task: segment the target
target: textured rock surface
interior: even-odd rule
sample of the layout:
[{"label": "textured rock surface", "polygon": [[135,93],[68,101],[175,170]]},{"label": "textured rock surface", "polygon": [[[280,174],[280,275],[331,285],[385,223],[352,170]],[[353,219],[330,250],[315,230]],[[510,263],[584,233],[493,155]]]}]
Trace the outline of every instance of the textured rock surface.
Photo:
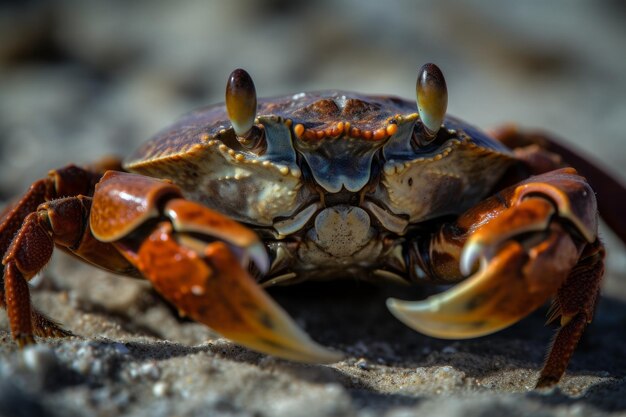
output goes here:
[{"label": "textured rock surface", "polygon": [[[123,154],[184,112],[200,105],[221,100],[227,75],[235,66],[248,68],[262,96],[305,90],[335,88],[412,97],[416,70],[426,61],[438,62],[447,76],[451,113],[485,128],[509,121],[556,131],[623,176],[626,106],[624,5],[616,1],[568,4],[478,2],[366,3],[358,1],[302,3],[276,0],[262,4],[251,0],[224,2],[84,2],[29,2],[0,6],[0,201],[9,199],[49,169],[70,162],[85,163],[105,154]],[[560,386],[549,392],[531,391],[553,330],[543,326],[545,311],[540,311],[509,330],[481,339],[460,342],[436,340],[416,334],[395,321],[384,308],[385,296],[404,291],[351,283],[296,287],[272,293],[316,340],[347,353],[344,361],[328,366],[299,365],[262,356],[233,345],[202,326],[182,320],[142,282],[112,276],[58,255],[34,285],[34,303],[81,337],[47,341],[19,352],[11,341],[4,313],[0,317],[0,415],[254,416],[384,416],[615,415],[626,413],[626,351],[623,333],[626,323],[626,258],[624,248],[605,230],[609,254],[604,294],[594,323],[588,330]]]}]

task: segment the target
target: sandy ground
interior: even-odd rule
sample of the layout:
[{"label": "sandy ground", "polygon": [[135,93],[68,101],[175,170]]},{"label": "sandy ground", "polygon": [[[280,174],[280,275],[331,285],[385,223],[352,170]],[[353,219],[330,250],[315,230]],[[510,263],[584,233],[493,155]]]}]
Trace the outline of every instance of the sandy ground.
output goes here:
[{"label": "sandy ground", "polygon": [[[620,2],[529,4],[503,5],[499,2],[399,2],[382,5],[357,1],[304,3],[275,0],[271,2],[233,1],[225,5],[188,2],[184,6],[166,2],[28,2],[21,6],[0,6],[0,201],[8,200],[50,169],[70,162],[85,163],[105,154],[123,154],[188,110],[221,99],[226,78],[234,67],[245,67],[253,74],[260,96],[331,87],[412,97],[416,69],[427,61],[438,62],[445,72],[450,93],[450,112],[485,128],[509,121],[555,131],[593,156],[623,180],[626,155],[622,123],[626,119],[625,10]],[[626,415],[626,250],[606,229],[602,230],[608,248],[607,275],[595,322],[589,327],[560,385],[547,393],[532,390],[553,330],[544,326],[545,308],[504,332],[471,341],[442,341],[421,336],[394,320],[384,307],[385,298],[408,290],[351,282],[300,286],[271,293],[318,342],[346,353],[343,361],[330,365],[300,365],[263,356],[235,346],[202,326],[179,318],[144,282],[112,276],[58,255],[33,285],[33,303],[79,336],[61,340],[46,340],[20,352],[11,341],[5,316],[0,317],[0,414],[8,416],[171,416],[221,415],[232,416],[509,416]],[[415,298],[425,296],[415,288]]]},{"label": "sandy ground", "polygon": [[384,308],[384,298],[400,291],[353,283],[308,286],[271,292],[315,339],[346,354],[345,360],[331,365],[302,365],[260,355],[236,346],[200,325],[182,320],[142,282],[110,276],[60,256],[47,271],[41,285],[34,293],[35,304],[80,336],[60,341],[50,340],[18,352],[6,332],[2,333],[0,409],[7,415],[32,415],[36,411],[52,416],[101,414],[106,415],[155,416],[181,415],[358,416],[450,415],[469,416],[502,415],[602,415],[623,412],[626,407],[625,395],[626,348],[620,343],[626,318],[625,301],[605,296],[600,304],[597,317],[579,347],[567,373],[557,388],[546,392],[532,391],[552,330],[543,326],[545,310],[538,312],[512,328],[489,337],[463,342],[435,340],[415,333],[394,320]]}]

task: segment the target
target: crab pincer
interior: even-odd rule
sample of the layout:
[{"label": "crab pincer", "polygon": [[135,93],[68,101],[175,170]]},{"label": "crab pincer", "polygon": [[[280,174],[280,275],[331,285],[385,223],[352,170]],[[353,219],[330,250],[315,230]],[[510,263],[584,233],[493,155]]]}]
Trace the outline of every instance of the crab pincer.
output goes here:
[{"label": "crab pincer", "polygon": [[[393,314],[412,328],[434,337],[456,339],[471,338],[490,334],[514,324],[555,296],[550,322],[560,317],[560,327],[536,386],[540,387],[552,385],[560,379],[586,324],[592,319],[603,271],[604,250],[597,239],[597,211],[591,189],[586,181],[571,167],[528,179],[498,193],[467,212],[458,219],[457,226],[467,237],[460,258],[460,272],[470,277],[450,290],[418,302],[390,299],[387,304]],[[475,269],[475,263],[480,260],[479,266]]]},{"label": "crab pincer", "polygon": [[336,361],[340,355],[317,344],[293,322],[286,312],[259,287],[248,271],[250,261],[262,272],[267,271],[269,264],[265,248],[254,233],[240,224],[199,204],[183,199],[178,188],[167,182],[136,175],[111,171],[105,174],[96,188],[91,216],[91,231],[99,241],[112,243],[153,285],[158,292],[178,309],[180,313],[206,325],[229,339],[254,350],[297,361],[322,363]]}]

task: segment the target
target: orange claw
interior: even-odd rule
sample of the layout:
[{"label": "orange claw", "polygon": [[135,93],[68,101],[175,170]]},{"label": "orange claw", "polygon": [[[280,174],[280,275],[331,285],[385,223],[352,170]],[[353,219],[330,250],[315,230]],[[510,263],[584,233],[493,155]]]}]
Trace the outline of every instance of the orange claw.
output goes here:
[{"label": "orange claw", "polygon": [[[185,315],[208,326],[232,341],[255,350],[285,358],[305,362],[332,362],[340,359],[339,355],[322,347],[310,339],[268,295],[263,291],[243,268],[226,243],[220,241],[206,244],[187,235],[182,239],[174,232],[170,223],[162,222],[140,246],[136,259],[137,266],[159,292]],[[203,245],[204,251],[197,251]]]},{"label": "orange claw", "polygon": [[[591,321],[603,273],[604,248],[597,238],[596,201],[586,181],[569,168],[549,172],[526,180],[499,192],[461,215],[452,229],[442,229],[431,249],[451,247],[460,263],[459,271],[465,275],[474,273],[460,284],[444,292],[417,302],[390,299],[387,304],[392,313],[407,325],[427,335],[443,338],[468,338],[486,335],[511,325],[526,316],[554,296],[553,313],[548,321],[560,318],[561,325],[543,368],[537,387],[546,387],[555,384],[561,377],[586,324]],[[473,268],[477,260],[481,260],[479,268]],[[456,275],[456,270],[449,268]]]},{"label": "orange claw", "polygon": [[[597,222],[595,201],[587,183],[570,167],[530,178],[516,185],[503,190],[469,210],[458,219],[457,225],[467,233],[462,251],[459,256],[460,272],[467,276],[471,273],[477,260],[481,260],[479,268],[467,280],[447,291],[420,302],[389,301],[389,307],[397,317],[419,331],[433,336],[445,338],[462,338],[475,337],[491,333],[513,324],[540,306],[562,286],[578,261],[585,244],[592,244],[596,239]],[[571,223],[588,243],[576,238],[566,230]]]},{"label": "orange claw", "polygon": [[168,182],[135,174],[112,171],[107,171],[96,186],[90,213],[90,224],[92,232],[95,238],[102,242],[111,242],[123,238],[140,225],[149,219],[159,215],[157,201],[169,195],[181,196],[182,194],[178,187]]},{"label": "orange claw", "polygon": [[[306,362],[331,362],[339,359],[339,355],[324,348],[313,341],[291,319],[257,284],[247,271],[250,259],[263,274],[269,269],[269,262],[266,250],[254,232],[221,214],[202,205],[180,198],[181,193],[177,186],[165,181],[132,174],[108,171],[102,178],[94,194],[90,221],[92,234],[101,242],[110,242],[147,278],[152,282],[154,287],[183,314],[205,324],[235,342],[255,350],[285,358]],[[150,233],[145,239],[133,233],[150,222],[154,222],[144,233]],[[157,223],[158,218],[168,219]]]},{"label": "orange claw", "polygon": [[[261,245],[256,234],[239,223],[201,205],[182,199],[173,199],[166,204],[164,212],[170,218],[176,232],[194,232],[217,238],[227,242],[232,245],[246,249],[243,255],[247,254],[252,257],[255,263],[263,273],[267,272],[269,265],[265,249]],[[247,266],[248,259],[243,258],[243,267]]]},{"label": "orange claw", "polygon": [[529,250],[521,243],[514,240],[507,241],[499,247],[496,256],[481,265],[480,269],[462,283],[446,291],[419,302],[405,301],[390,299],[387,304],[394,315],[409,326],[425,334],[435,337],[450,339],[472,338],[493,333],[514,324],[546,302],[561,286],[576,263],[580,254],[578,247],[560,225],[552,224],[544,240]]}]

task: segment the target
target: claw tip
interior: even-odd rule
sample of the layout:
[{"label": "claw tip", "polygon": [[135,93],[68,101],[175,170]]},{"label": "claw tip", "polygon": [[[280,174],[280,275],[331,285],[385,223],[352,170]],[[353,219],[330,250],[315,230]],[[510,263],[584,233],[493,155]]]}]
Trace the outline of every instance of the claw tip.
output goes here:
[{"label": "claw tip", "polygon": [[474,266],[476,262],[480,257],[483,251],[483,245],[476,243],[468,242],[463,249],[460,260],[459,268],[461,273],[465,276],[469,276],[472,272]]},{"label": "claw tip", "polygon": [[254,244],[248,248],[248,252],[251,259],[252,259],[256,266],[262,274],[266,274],[269,270],[270,266],[270,262],[265,248],[262,243],[259,242]]}]

